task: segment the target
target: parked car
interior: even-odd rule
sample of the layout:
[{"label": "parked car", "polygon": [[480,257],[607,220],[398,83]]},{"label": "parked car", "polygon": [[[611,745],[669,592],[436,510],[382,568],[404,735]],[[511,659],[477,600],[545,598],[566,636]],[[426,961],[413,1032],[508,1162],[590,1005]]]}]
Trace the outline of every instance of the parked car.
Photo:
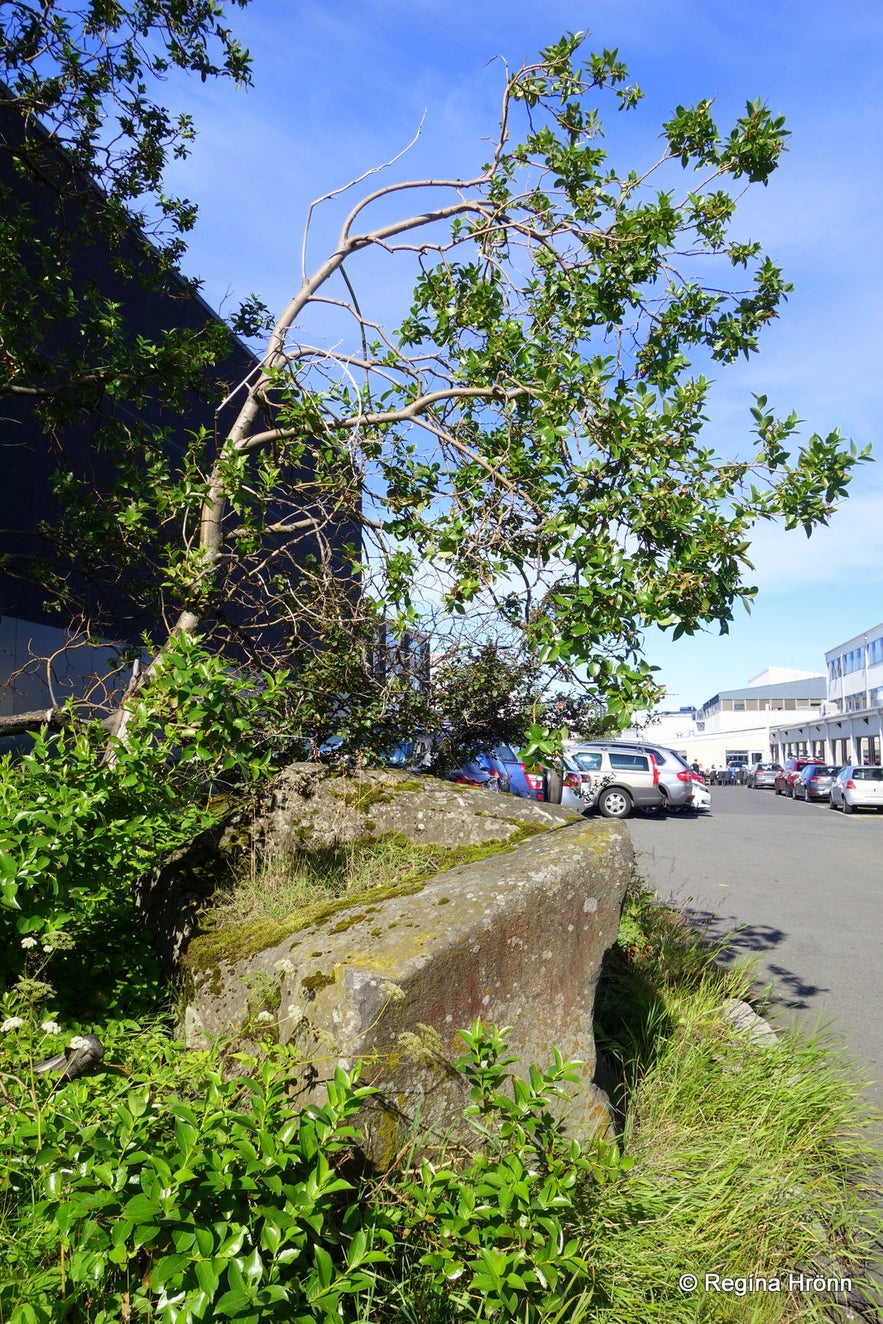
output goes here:
[{"label": "parked car", "polygon": [[570,751],[571,755],[587,749],[651,754],[659,770],[659,788],[664,800],[663,808],[674,811],[689,809],[692,805],[695,782],[691,767],[682,756],[669,748],[646,742],[608,740],[582,742]]},{"label": "parked car", "polygon": [[635,809],[660,809],[666,804],[660,780],[659,768],[653,755],[645,750],[581,746],[564,756],[564,784],[562,790],[562,803],[587,810],[596,808],[604,817],[627,818]]},{"label": "parked car", "polygon": [[850,813],[859,808],[868,808],[883,809],[883,768],[876,765],[846,765],[840,771],[832,784],[829,794],[829,802],[832,809],[840,809],[845,813]]},{"label": "parked car", "polygon": [[533,799],[542,798],[542,774],[529,774],[524,763],[519,758],[515,750],[505,742],[499,742],[488,752],[495,766],[504,771],[509,781],[509,792],[522,798]]},{"label": "parked car", "polygon": [[584,768],[570,755],[565,754],[562,759],[563,765],[561,780],[560,804],[564,807],[574,809],[580,812],[586,812],[593,797],[592,788],[592,768]]},{"label": "parked car", "polygon": [[691,807],[694,812],[704,812],[710,810],[712,802],[712,798],[711,793],[707,786],[701,781],[695,781],[693,789],[694,793]]},{"label": "parked car", "polygon": [[823,763],[823,759],[804,756],[797,756],[786,759],[782,769],[776,774],[775,787],[776,795],[785,794],[793,797],[793,788],[796,777],[803,768],[810,765]]},{"label": "parked car", "polygon": [[485,754],[478,753],[470,759],[465,760],[457,767],[445,774],[445,779],[460,784],[497,792],[507,791],[509,787],[508,777],[504,777],[499,770]]},{"label": "parked car", "polygon": [[752,766],[748,772],[746,784],[750,789],[775,788],[776,774],[783,770],[781,765],[777,763],[765,763],[761,762]]},{"label": "parked car", "polygon": [[[542,776],[530,777],[514,749],[507,743],[501,741],[486,750],[482,750],[448,774],[449,778],[465,784],[487,786],[491,789],[507,791],[525,798],[538,799],[537,792],[542,787]],[[412,739],[399,741],[386,752],[384,761],[387,767],[415,771],[424,771],[431,765],[437,742],[428,736],[420,736]],[[491,786],[492,778],[496,782]]]},{"label": "parked car", "polygon": [[793,785],[793,798],[807,801],[814,800],[828,800],[832,785],[840,770],[840,765],[827,765],[821,764],[808,764],[798,774]]},{"label": "parked car", "polygon": [[429,741],[422,737],[398,740],[388,750],[384,751],[383,758],[385,766],[391,769],[415,771],[422,771],[430,756],[430,748]]}]

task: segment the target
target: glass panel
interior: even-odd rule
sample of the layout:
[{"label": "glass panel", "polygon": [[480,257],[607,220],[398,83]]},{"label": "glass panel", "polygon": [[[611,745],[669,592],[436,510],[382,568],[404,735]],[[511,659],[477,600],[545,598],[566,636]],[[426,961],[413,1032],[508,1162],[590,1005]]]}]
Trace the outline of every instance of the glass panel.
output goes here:
[{"label": "glass panel", "polygon": [[602,765],[602,755],[599,753],[577,751],[572,756],[579,768],[586,771],[596,771],[601,769]]},{"label": "glass panel", "polygon": [[649,765],[647,756],[632,754],[617,753],[611,752],[609,756],[611,769],[649,771]]}]

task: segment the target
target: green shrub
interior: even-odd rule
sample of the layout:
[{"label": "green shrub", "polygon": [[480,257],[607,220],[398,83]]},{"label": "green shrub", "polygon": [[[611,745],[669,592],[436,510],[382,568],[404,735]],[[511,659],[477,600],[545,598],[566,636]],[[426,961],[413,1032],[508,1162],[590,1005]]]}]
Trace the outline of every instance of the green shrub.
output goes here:
[{"label": "green shrub", "polygon": [[4,1118],[4,1151],[9,1157],[4,1181],[0,1316],[6,1324],[108,1324],[124,1319],[158,1319],[174,1324],[220,1319],[245,1323],[275,1319],[304,1324],[350,1317],[344,1300],[369,1287],[375,1261],[386,1257],[381,1229],[372,1228],[341,1169],[359,1136],[350,1121],[369,1091],[338,1069],[327,1087],[327,1103],[302,1109],[289,1095],[285,1052],[276,1047],[262,1063],[244,1063],[254,1074],[225,1079],[218,1062],[205,1055],[187,1055],[159,1038],[142,1036],[128,1044],[129,1056],[148,1054],[145,1065],[107,1071],[55,1088],[39,1077],[5,1075],[21,1088],[18,1107]]},{"label": "green shrub", "polygon": [[[23,974],[33,974],[33,942],[39,948],[42,975],[73,994],[100,983],[108,1005],[131,1015],[140,976],[145,980],[143,1007],[161,996],[143,928],[131,898],[136,879],[218,817],[216,790],[219,780],[252,785],[270,772],[269,756],[261,751],[255,730],[277,703],[285,678],[267,676],[257,688],[183,635],[164,657],[161,671],[151,685],[130,700],[123,737],[110,737],[100,724],[72,724],[58,734],[38,733],[32,751],[20,759],[0,758],[0,976],[9,984]],[[125,988],[123,1005],[112,1004],[111,989],[120,980]]]},{"label": "green shrub", "polygon": [[6,1324],[105,1324],[122,1319],[154,1319],[176,1324],[221,1319],[247,1324],[404,1319],[416,1300],[451,1319],[545,1321],[559,1318],[563,1302],[578,1299],[587,1273],[576,1242],[575,1195],[582,1179],[628,1170],[615,1145],[600,1146],[585,1157],[552,1110],[577,1074],[556,1052],[549,1070],[531,1069],[529,1080],[512,1077],[503,1033],[475,1024],[463,1036],[468,1050],[459,1062],[473,1096],[465,1115],[475,1134],[473,1154],[457,1150],[355,1185],[356,1112],[373,1091],[338,1068],[327,1086],[327,1102],[302,1109],[288,1088],[292,1050],[266,1044],[263,1061],[235,1059],[250,1075],[226,1077],[216,1056],[189,1053],[130,1024],[112,1028],[103,1070],[58,1088],[31,1070],[33,1057],[47,1049],[47,1036],[28,1016],[7,1018],[2,1067],[7,1107],[0,1122],[5,1163],[0,1234],[0,1316]]}]

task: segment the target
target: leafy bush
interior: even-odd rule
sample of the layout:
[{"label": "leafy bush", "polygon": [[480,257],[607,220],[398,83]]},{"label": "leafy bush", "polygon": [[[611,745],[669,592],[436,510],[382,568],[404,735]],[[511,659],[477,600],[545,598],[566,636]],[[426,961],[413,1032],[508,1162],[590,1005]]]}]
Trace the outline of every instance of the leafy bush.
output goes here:
[{"label": "leafy bush", "polygon": [[132,902],[132,883],[173,849],[218,819],[219,805],[214,793],[222,784],[253,784],[270,771],[269,755],[262,751],[259,727],[278,701],[285,677],[267,675],[257,687],[183,635],[163,659],[161,671],[150,686],[134,695],[125,711],[125,730],[111,738],[101,725],[72,723],[58,734],[38,733],[32,751],[19,760],[0,759],[0,973],[9,981],[26,971],[28,961],[21,943],[33,940],[54,959],[49,963],[61,983],[73,981],[72,959],[60,954],[74,945],[77,966],[91,968],[91,958],[115,956],[115,969],[131,983],[131,963],[145,968],[142,927]]},{"label": "leafy bush", "polygon": [[301,1108],[287,1085],[292,1050],[267,1044],[264,1061],[236,1061],[251,1074],[226,1079],[217,1057],[186,1053],[171,1043],[123,1024],[109,1040],[106,1070],[55,1089],[29,1066],[46,1041],[25,1016],[7,1022],[2,1149],[7,1154],[0,1235],[0,1316],[6,1324],[106,1324],[123,1319],[152,1318],[174,1324],[220,1319],[249,1324],[278,1319],[288,1324],[401,1319],[415,1300],[454,1319],[546,1321],[558,1317],[564,1299],[578,1297],[587,1273],[575,1243],[574,1200],[581,1179],[628,1169],[614,1145],[586,1158],[551,1110],[576,1071],[556,1053],[548,1071],[531,1068],[529,1081],[511,1077],[503,1033],[475,1023],[463,1036],[468,1050],[459,1062],[473,1096],[465,1115],[474,1129],[476,1154],[455,1161],[455,1152],[355,1185],[356,1111],[374,1091],[338,1068],[327,1087],[327,1103]]},{"label": "leafy bush", "polygon": [[632,1161],[622,1157],[616,1144],[600,1141],[586,1154],[576,1139],[566,1135],[560,1104],[568,1098],[567,1085],[579,1081],[578,1063],[565,1062],[554,1047],[552,1064],[546,1071],[532,1065],[525,1080],[506,1070],[518,1060],[505,1054],[507,1030],[487,1029],[477,1020],[469,1031],[460,1031],[468,1051],[457,1064],[470,1084],[471,1102],[464,1114],[481,1144],[469,1163],[455,1164],[444,1154],[438,1167],[424,1157],[416,1171],[383,1188],[399,1233],[399,1285],[406,1303],[420,1302],[420,1318],[517,1321],[532,1324],[559,1319],[575,1320],[588,1298],[589,1270],[579,1251],[575,1212],[579,1187],[589,1178],[603,1179],[629,1170]]},{"label": "leafy bush", "polygon": [[246,1322],[277,1319],[303,1324],[346,1318],[342,1301],[370,1285],[370,1266],[386,1252],[370,1247],[371,1227],[357,1201],[340,1199],[353,1188],[338,1170],[358,1137],[349,1121],[369,1091],[338,1070],[327,1088],[327,1104],[301,1110],[289,1096],[284,1052],[277,1049],[248,1076],[225,1079],[218,1063],[205,1056],[188,1060],[171,1046],[152,1038],[146,1064],[50,1089],[40,1078],[6,1077],[23,1087],[23,1101],[6,1121],[5,1151],[12,1156],[5,1180],[0,1317],[12,1324],[55,1324],[60,1319],[101,1324],[132,1318],[151,1318],[181,1324],[218,1318]]}]

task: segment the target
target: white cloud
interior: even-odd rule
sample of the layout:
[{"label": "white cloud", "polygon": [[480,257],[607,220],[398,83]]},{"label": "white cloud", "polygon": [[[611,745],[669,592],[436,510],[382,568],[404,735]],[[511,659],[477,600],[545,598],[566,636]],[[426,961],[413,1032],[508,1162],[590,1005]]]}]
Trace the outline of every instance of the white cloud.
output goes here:
[{"label": "white cloud", "polygon": [[830,525],[818,528],[809,539],[800,529],[788,533],[780,526],[765,524],[758,527],[753,537],[751,556],[756,568],[753,579],[762,591],[781,592],[810,585],[853,584],[879,584],[883,579],[883,492],[876,490],[850,498],[835,515]]}]

